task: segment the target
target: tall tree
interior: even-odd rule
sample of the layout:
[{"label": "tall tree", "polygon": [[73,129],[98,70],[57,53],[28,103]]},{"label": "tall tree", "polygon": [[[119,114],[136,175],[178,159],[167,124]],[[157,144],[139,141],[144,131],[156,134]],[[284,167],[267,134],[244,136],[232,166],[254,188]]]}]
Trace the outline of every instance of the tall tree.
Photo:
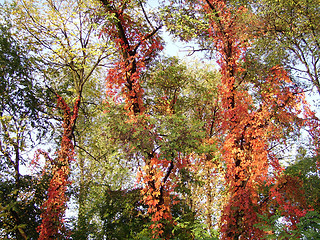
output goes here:
[{"label": "tall tree", "polygon": [[66,207],[67,198],[65,194],[69,183],[68,179],[70,170],[70,164],[74,159],[74,130],[75,130],[85,84],[89,82],[98,67],[103,66],[110,53],[110,48],[105,40],[100,42],[98,38],[98,33],[95,29],[96,16],[94,14],[99,5],[94,1],[87,2],[75,0],[71,2],[62,0],[57,2],[47,1],[17,1],[16,10],[13,17],[17,23],[17,27],[20,31],[20,36],[28,45],[33,52],[43,60],[39,64],[44,80],[56,97],[58,109],[62,112],[62,124],[63,132],[61,135],[61,141],[58,156],[51,158],[52,168],[52,177],[48,191],[48,198],[43,207],[44,211],[42,215],[43,220],[40,229],[40,239],[57,238],[63,233],[63,217]]},{"label": "tall tree", "polygon": [[228,1],[215,1],[205,0],[202,7],[207,15],[210,26],[208,30],[213,47],[216,51],[222,79],[220,90],[222,94],[222,128],[224,136],[224,141],[222,151],[224,160],[226,164],[226,181],[229,187],[229,200],[224,209],[222,227],[223,236],[227,239],[236,239],[243,238],[252,239],[264,234],[253,226],[258,222],[257,209],[262,210],[257,192],[257,187],[270,180],[270,167],[274,170],[273,176],[277,176],[281,170],[277,159],[268,148],[271,142],[280,141],[284,136],[281,129],[294,130],[288,124],[297,122],[300,111],[299,106],[304,100],[300,89],[294,87],[287,74],[281,67],[275,66],[260,75],[255,76],[258,81],[253,82],[248,76],[250,76],[242,63],[248,46],[248,34],[242,19],[249,16],[245,8],[236,6],[232,7]]},{"label": "tall tree", "polygon": [[[125,109],[128,109],[128,116],[132,119],[128,121],[134,121],[138,123],[134,128],[139,128],[146,129],[143,131],[148,131],[149,126],[144,126],[146,123],[144,117],[144,106],[142,98],[143,90],[141,87],[141,80],[140,75],[150,60],[154,58],[159,50],[163,50],[157,33],[162,26],[153,26],[146,13],[142,2],[138,1],[124,1],[122,0],[116,1],[100,0],[105,8],[108,15],[113,16],[111,27],[107,26],[104,31],[111,36],[117,44],[119,54],[119,61],[115,63],[115,67],[108,72],[107,83],[114,93],[118,95],[118,99],[122,97],[126,103]],[[170,162],[164,159],[161,161],[156,153],[157,147],[154,142],[150,142],[145,145],[140,144],[141,157],[143,157],[146,165],[144,169],[146,171],[145,182],[147,186],[144,194],[146,203],[149,205],[149,212],[154,215],[151,221],[158,222],[155,228],[160,237],[163,233],[163,225],[159,220],[170,218],[169,208],[168,203],[164,200],[167,194],[164,189],[169,176],[173,169],[173,158]],[[142,18],[133,19],[133,10],[140,9],[144,14]],[[137,132],[137,129],[132,130]]]},{"label": "tall tree", "polygon": [[[45,115],[45,107],[48,95],[45,90],[41,87],[35,78],[34,65],[31,57],[28,52],[11,34],[12,28],[7,25],[0,25],[0,63],[1,67],[0,74],[0,99],[1,103],[0,112],[0,153],[1,169],[0,173],[1,179],[1,228],[5,229],[6,237],[12,237],[19,239],[36,238],[37,234],[35,230],[39,223],[40,210],[36,205],[42,202],[37,200],[35,196],[32,196],[28,199],[23,197],[24,194],[29,194],[33,191],[41,195],[41,187],[36,187],[36,176],[30,176],[21,173],[21,167],[26,168],[28,163],[28,152],[47,135],[48,137],[50,130],[49,123]],[[34,220],[29,222],[28,217],[33,216]]]}]

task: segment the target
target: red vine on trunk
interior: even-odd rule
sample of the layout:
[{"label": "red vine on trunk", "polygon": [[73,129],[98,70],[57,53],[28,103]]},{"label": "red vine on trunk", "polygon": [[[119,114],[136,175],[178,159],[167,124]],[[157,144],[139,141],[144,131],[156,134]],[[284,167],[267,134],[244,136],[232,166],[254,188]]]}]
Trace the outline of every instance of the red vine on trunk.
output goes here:
[{"label": "red vine on trunk", "polygon": [[48,192],[48,198],[42,206],[43,212],[41,215],[42,223],[39,228],[40,235],[38,240],[53,239],[58,239],[64,236],[63,238],[69,238],[65,235],[64,219],[63,219],[66,208],[66,203],[68,199],[65,193],[70,182],[68,178],[70,170],[69,164],[73,161],[74,151],[74,147],[72,141],[75,124],[78,114],[80,102],[80,97],[75,101],[72,114],[68,105],[61,96],[57,95],[58,108],[64,111],[63,122],[63,133],[59,152],[58,153],[58,157],[52,161],[52,178],[49,185]]},{"label": "red vine on trunk", "polygon": [[[109,71],[106,79],[109,96],[114,96],[115,101],[121,102],[125,102],[125,108],[131,120],[137,123],[137,127],[145,127],[145,122],[138,119],[137,116],[144,114],[143,91],[141,84],[141,73],[146,70],[146,66],[149,60],[155,57],[158,51],[163,49],[160,39],[156,34],[161,27],[152,28],[149,33],[144,32],[146,28],[132,19],[130,15],[126,13],[127,7],[131,2],[126,0],[111,1],[105,0],[101,0],[106,10],[114,19],[110,26],[104,29],[103,33],[111,37],[114,41],[120,55],[119,59]],[[154,223],[150,226],[153,230],[153,237],[163,237],[164,229],[164,221],[171,219],[170,206],[168,199],[170,198],[170,175],[173,171],[174,167],[174,158],[170,161],[163,159],[152,149],[141,149],[149,154],[145,159],[146,165],[144,169],[145,173],[141,174],[145,187],[142,192],[145,202],[149,207],[148,211]]]},{"label": "red vine on trunk", "polygon": [[[304,97],[301,90],[294,85],[283,68],[276,66],[270,69],[267,77],[262,77],[263,83],[251,82],[250,88],[260,96],[259,107],[254,101],[248,89],[246,75],[242,65],[249,40],[247,36],[245,27],[241,22],[241,16],[246,13],[246,9],[242,7],[235,9],[228,7],[225,0],[204,0],[204,11],[209,15],[210,23],[209,34],[219,57],[218,62],[220,69],[222,81],[220,89],[222,96],[223,120],[221,124],[224,136],[223,149],[223,157],[227,167],[226,172],[226,180],[229,190],[229,200],[224,209],[222,220],[222,227],[223,239],[256,239],[264,235],[262,231],[254,226],[259,222],[258,213],[262,214],[263,210],[258,192],[259,188],[269,182],[274,184],[281,180],[280,176],[282,170],[277,159],[268,148],[271,142],[280,142],[284,137],[284,129],[291,131],[294,124],[302,124],[298,116],[302,111],[301,107],[304,101]],[[298,216],[302,216],[305,212],[295,205],[296,203],[282,200],[285,194],[277,194],[279,188],[274,187],[270,194],[269,200],[277,196],[277,200],[280,205],[285,203],[285,209],[290,208],[286,217],[291,217],[289,213],[299,213]],[[298,221],[292,221],[293,226]],[[274,176],[277,180],[273,182]],[[290,181],[291,185],[295,181]]]}]

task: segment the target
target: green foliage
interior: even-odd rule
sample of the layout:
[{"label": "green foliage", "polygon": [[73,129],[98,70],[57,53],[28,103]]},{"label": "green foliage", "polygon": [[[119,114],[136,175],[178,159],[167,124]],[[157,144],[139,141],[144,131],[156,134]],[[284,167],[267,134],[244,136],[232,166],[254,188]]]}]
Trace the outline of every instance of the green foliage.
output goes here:
[{"label": "green foliage", "polygon": [[314,211],[309,211],[305,216],[300,219],[301,222],[298,224],[298,228],[301,233],[301,234],[303,237],[303,239],[314,240],[319,239],[320,237],[320,215],[318,212]]},{"label": "green foliage", "polygon": [[305,216],[301,218],[299,223],[297,225],[297,229],[288,231],[287,224],[278,213],[270,217],[260,216],[264,223],[257,224],[256,226],[267,233],[264,239],[307,239],[314,240],[319,238],[320,222],[320,217],[318,212],[314,211],[309,211]]},{"label": "green foliage", "polygon": [[319,1],[299,0],[295,1],[287,0],[280,0],[276,1],[268,0],[251,1],[258,18],[261,22],[261,26],[252,26],[253,34],[264,36],[254,42],[252,50],[257,55],[256,57],[263,60],[266,64],[274,65],[279,64],[285,66],[298,83],[307,85],[309,87],[316,87],[319,93],[319,55],[320,51],[319,6]]},{"label": "green foliage", "polygon": [[275,212],[277,213],[271,216],[267,216],[259,215],[262,221],[261,223],[255,225],[255,227],[257,227],[261,230],[263,230],[266,234],[263,239],[292,239],[300,239],[300,235],[298,231],[296,230],[287,231],[287,223],[281,218],[281,214],[279,212]]},{"label": "green foliage", "polygon": [[195,151],[203,151],[199,148],[201,139],[206,135],[206,122],[210,117],[217,101],[217,92],[218,76],[217,72],[208,66],[199,67],[197,62],[188,64],[178,60],[177,58],[172,57],[170,58],[164,58],[153,66],[145,76],[145,95],[147,112],[154,117],[153,123],[157,123],[160,136],[166,139],[162,144],[163,152],[171,152],[178,151],[188,153]]},{"label": "green foliage", "polygon": [[285,172],[290,175],[296,176],[300,178],[303,182],[303,189],[305,192],[306,199],[307,201],[307,205],[311,206],[315,211],[320,212],[320,201],[319,197],[320,187],[320,178],[319,173],[317,170],[317,162],[320,157],[308,157],[303,154],[303,149],[299,149],[300,153],[297,157],[296,161],[288,167]]},{"label": "green foliage", "polygon": [[34,145],[50,135],[49,121],[44,117],[45,103],[50,99],[47,94],[39,84],[34,77],[33,60],[28,54],[25,48],[20,45],[12,35],[10,25],[0,25],[0,131],[0,182],[1,186],[0,195],[0,199],[1,237],[23,239],[27,237],[31,239],[37,239],[38,234],[36,229],[40,221],[40,207],[44,199],[46,176],[43,177],[44,182],[40,183],[35,176],[22,175],[19,170],[22,166],[27,167],[27,159],[26,154]]},{"label": "green foliage", "polygon": [[[76,157],[77,161],[72,164],[72,172],[71,177],[73,181],[71,195],[74,199],[77,205],[74,210],[78,215],[69,219],[71,224],[74,228],[72,236],[75,239],[87,239],[88,237],[96,239],[101,239],[105,233],[101,213],[101,206],[105,204],[105,197],[102,193],[111,189],[132,188],[135,175],[131,174],[136,163],[132,161],[127,161],[128,158],[126,153],[118,150],[124,146],[120,138],[124,138],[128,133],[126,133],[127,129],[125,124],[120,124],[125,116],[122,106],[113,106],[109,108],[105,100],[105,92],[104,83],[100,81],[101,76],[97,74],[84,86],[82,97],[84,103],[80,108],[79,115],[75,132],[75,149],[77,153]],[[111,111],[104,111],[108,108]]]},{"label": "green foliage", "polygon": [[194,11],[197,4],[193,1],[186,1],[186,3],[182,5],[177,1],[165,1],[162,7],[161,16],[168,30],[175,38],[186,42],[200,39],[208,37],[207,28],[208,30],[208,24],[205,20],[206,16],[205,15],[201,15],[198,11]]},{"label": "green foliage", "polygon": [[298,225],[298,232],[302,235],[303,239],[318,239],[320,236],[320,214],[319,216],[320,208],[319,202],[320,182],[320,178],[319,173],[317,170],[317,163],[320,157],[309,157],[305,155],[306,151],[301,147],[294,163],[287,167],[285,171],[287,174],[299,177],[303,182],[303,190],[304,190],[307,203],[314,211],[308,211],[306,215],[300,219],[300,223]]},{"label": "green foliage", "polygon": [[[0,99],[1,103],[0,112],[3,121],[12,121],[17,123],[10,126],[14,127],[15,124],[20,128],[35,128],[37,125],[39,136],[43,135],[46,121],[40,117],[40,111],[44,111],[43,105],[48,98],[48,93],[35,81],[33,74],[34,67],[32,58],[28,54],[27,50],[22,47],[13,37],[10,32],[10,26],[0,25],[0,64],[1,68],[0,73]],[[17,128],[15,131],[19,131]]]},{"label": "green foliage", "polygon": [[139,233],[144,229],[144,225],[150,221],[150,220],[145,214],[147,207],[140,203],[141,196],[140,195],[140,189],[135,189],[131,190],[121,190],[115,191],[107,190],[104,195],[104,201],[100,207],[100,215],[103,222],[103,229],[105,236],[109,239],[131,239]]},{"label": "green foliage", "polygon": [[[44,201],[49,181],[49,176],[45,174],[41,176],[33,176],[25,175],[20,177],[20,190],[16,189],[16,182],[3,179],[0,179],[0,229],[2,229],[0,233],[1,239],[25,239],[17,232],[23,231],[29,239],[34,240],[38,239],[37,227],[41,224],[40,213],[41,215],[41,206]],[[19,220],[19,224],[17,226],[17,219]],[[17,198],[17,193],[18,195],[18,201]]]},{"label": "green foliage", "polygon": [[279,211],[276,211],[274,215],[270,216],[264,216],[260,215],[262,222],[256,226],[267,233],[265,239],[317,239],[319,235],[320,222],[319,217],[319,202],[320,180],[317,170],[317,157],[307,157],[304,149],[300,148],[296,160],[291,165],[286,168],[285,173],[290,176],[297,177],[302,181],[302,190],[305,194],[306,204],[315,211],[308,211],[306,215],[298,220],[300,221],[297,225],[297,229],[293,230],[289,230],[286,222]]},{"label": "green foliage", "polygon": [[[176,225],[174,225],[173,230],[172,230],[174,238],[172,239],[181,240],[195,239],[198,240],[218,240],[219,238],[219,233],[216,229],[212,229],[208,231],[206,225],[195,218],[195,213],[189,210],[189,212],[185,212],[179,217],[175,218]],[[174,209],[177,209],[177,207],[174,207]],[[179,203],[178,207],[181,206]],[[187,205],[184,206],[187,207]]]}]

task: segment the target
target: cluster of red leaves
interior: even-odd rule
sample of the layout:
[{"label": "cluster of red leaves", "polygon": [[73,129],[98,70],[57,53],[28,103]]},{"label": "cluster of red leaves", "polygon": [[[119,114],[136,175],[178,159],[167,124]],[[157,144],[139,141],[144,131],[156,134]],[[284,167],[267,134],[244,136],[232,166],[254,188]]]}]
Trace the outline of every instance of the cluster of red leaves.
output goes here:
[{"label": "cluster of red leaves", "polygon": [[145,30],[139,22],[135,22],[132,17],[124,12],[125,8],[130,2],[126,0],[121,0],[117,1],[104,1],[107,11],[115,18],[114,23],[103,30],[103,33],[113,38],[114,42],[120,53],[119,60],[114,63],[114,67],[108,71],[108,74],[106,80],[107,92],[107,96],[114,96],[114,100],[120,102],[124,100],[126,104],[125,108],[129,110],[128,113],[142,113],[144,109],[142,100],[143,90],[141,87],[141,80],[140,75],[145,69],[146,61],[153,58],[157,52],[163,49],[159,38],[154,35],[158,29],[153,30],[151,33],[145,33]]},{"label": "cluster of red leaves", "polygon": [[266,212],[270,215],[275,213],[269,210],[272,209],[277,209],[282,215],[289,224],[288,224],[287,228],[288,230],[297,228],[297,223],[299,223],[299,219],[306,215],[307,211],[312,210],[306,204],[305,197],[302,185],[302,181],[296,177],[284,174],[279,177],[276,182],[274,182],[270,189],[270,194],[269,199],[270,199],[267,203],[268,207],[266,208],[270,211]]},{"label": "cluster of red leaves", "polygon": [[164,220],[172,220],[170,209],[170,190],[173,190],[169,186],[168,181],[165,185],[162,180],[164,176],[163,165],[167,165],[170,163],[165,159],[160,160],[157,156],[151,160],[150,164],[146,165],[143,170],[138,173],[138,181],[142,181],[144,187],[141,192],[142,197],[143,195],[143,200],[148,206],[148,212],[151,216],[151,221],[153,222],[150,227],[152,228],[153,238],[157,238],[163,235],[163,231],[164,226],[163,224]]},{"label": "cluster of red leaves", "polygon": [[[280,176],[281,168],[276,157],[269,152],[269,143],[282,140],[284,136],[284,129],[290,129],[293,124],[302,124],[298,117],[302,110],[301,106],[304,102],[304,97],[300,90],[292,83],[284,69],[280,67],[273,67],[269,72],[267,77],[263,79],[264,83],[254,86],[260,95],[260,106],[256,106],[249,91],[242,87],[245,83],[243,74],[246,70],[241,67],[241,63],[249,42],[242,25],[240,29],[237,19],[246,12],[243,7],[236,10],[228,8],[224,0],[204,0],[204,9],[211,17],[209,33],[216,49],[220,57],[218,61],[222,78],[222,84],[220,88],[222,95],[223,120],[221,124],[224,136],[223,149],[223,157],[226,163],[226,181],[230,190],[229,202],[226,204],[222,218],[222,230],[224,239],[236,239],[240,237],[248,239],[256,239],[264,233],[253,226],[259,221],[257,213],[261,212],[258,188],[269,181],[271,177]],[[283,204],[288,217],[291,214],[300,213],[296,216],[303,216],[304,211],[300,212],[292,202],[281,199],[281,194],[275,194],[279,188],[275,187],[270,195],[277,195],[278,204]],[[298,221],[292,221],[293,226]],[[269,172],[273,171],[274,175]]]},{"label": "cluster of red leaves", "polygon": [[[72,141],[72,136],[76,119],[77,119],[80,101],[80,96],[75,102],[72,115],[68,105],[61,96],[57,95],[58,103],[58,108],[64,111],[63,122],[63,130],[64,128],[60,149],[58,153],[58,157],[54,160],[52,160],[52,178],[49,185],[48,194],[48,198],[42,206],[43,212],[41,215],[42,223],[38,229],[40,233],[39,240],[50,239],[57,239],[61,234],[65,234],[65,231],[63,218],[66,208],[67,197],[65,194],[69,183],[68,178],[70,169],[69,164],[73,161],[74,151],[74,147]],[[46,153],[45,157],[48,157]],[[63,237],[67,239],[67,236]]]},{"label": "cluster of red leaves", "polygon": [[[138,182],[141,182],[145,185],[141,192],[143,196],[143,200],[148,206],[148,212],[151,216],[151,221],[153,222],[150,227],[152,228],[153,238],[166,237],[163,236],[165,224],[169,222],[169,223],[174,224],[170,210],[172,206],[179,202],[174,195],[174,190],[176,187],[176,177],[178,173],[179,169],[187,166],[188,161],[188,157],[182,157],[179,153],[175,160],[175,166],[173,167],[173,162],[162,158],[158,155],[151,159],[150,163],[144,166],[143,170],[139,171],[137,176]],[[169,174],[168,169],[172,168]]]}]

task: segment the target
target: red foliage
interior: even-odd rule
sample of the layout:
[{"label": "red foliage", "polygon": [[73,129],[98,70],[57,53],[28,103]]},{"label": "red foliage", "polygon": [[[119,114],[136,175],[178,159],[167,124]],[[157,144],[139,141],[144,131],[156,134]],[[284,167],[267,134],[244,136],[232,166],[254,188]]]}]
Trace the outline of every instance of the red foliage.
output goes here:
[{"label": "red foliage", "polygon": [[166,168],[170,162],[164,159],[160,160],[158,156],[150,160],[152,162],[144,167],[144,172],[140,172],[140,175],[138,180],[143,179],[144,187],[141,193],[143,197],[143,201],[149,206],[148,213],[152,216],[151,221],[154,222],[151,226],[154,238],[157,238],[163,234],[163,223],[160,223],[164,220],[171,220],[172,218],[170,211],[170,193],[173,189],[171,185],[171,189],[170,187],[169,181],[163,182],[162,180],[164,177],[164,168]]},{"label": "red foliage", "polygon": [[[141,127],[145,128],[144,123],[139,120],[135,119],[135,116],[144,114],[144,106],[142,97],[143,92],[140,75],[146,68],[147,61],[155,57],[157,52],[163,49],[160,39],[156,34],[160,27],[153,29],[150,33],[146,33],[145,28],[141,23],[134,21],[129,14],[126,14],[127,7],[130,2],[121,0],[115,1],[102,0],[106,10],[110,14],[115,18],[115,22],[103,32],[113,39],[120,55],[119,59],[109,71],[106,79],[108,90],[107,94],[114,97],[115,101],[121,102],[125,101],[125,108],[133,121],[138,122],[137,127]],[[152,217],[153,224],[150,226],[153,230],[154,238],[159,237],[163,237],[164,230],[164,221],[171,219],[170,206],[170,194],[172,187],[169,175],[171,174],[174,168],[173,161],[169,161],[162,159],[154,153],[153,149],[149,149],[150,154],[146,157],[145,161],[146,165],[144,169],[144,173],[141,172],[139,178],[143,178],[143,182],[146,186],[142,191],[145,203],[149,206],[148,212]]]},{"label": "red foliage", "polygon": [[[223,146],[223,157],[226,163],[226,180],[229,190],[229,200],[225,207],[222,219],[222,225],[223,239],[258,239],[263,233],[253,225],[259,222],[257,213],[262,213],[261,203],[258,194],[258,188],[275,176],[279,176],[282,170],[276,157],[271,154],[269,147],[270,142],[278,142],[284,138],[285,130],[291,131],[294,124],[303,124],[298,116],[301,112],[301,106],[305,100],[301,92],[290,80],[284,69],[277,66],[270,69],[267,77],[263,77],[263,83],[251,83],[246,87],[245,70],[241,65],[249,40],[246,35],[246,29],[239,22],[239,17],[247,11],[243,8],[230,9],[223,0],[203,0],[205,12],[210,13],[210,26],[209,33],[219,56],[220,71],[222,76],[222,84],[220,88],[222,95],[222,127],[224,139]],[[299,211],[288,201],[284,202],[279,199],[279,203],[283,203],[288,216]],[[249,87],[260,96],[259,105],[254,102],[250,92],[245,89]],[[277,192],[275,187],[271,194]],[[303,216],[303,212],[297,216]]]},{"label": "red foliage", "polygon": [[136,114],[144,111],[142,100],[143,89],[141,87],[141,82],[140,75],[145,69],[147,61],[155,56],[156,52],[163,49],[159,38],[155,34],[160,28],[155,29],[150,33],[145,33],[144,27],[140,24],[135,22],[131,17],[131,16],[125,13],[126,7],[131,1],[124,0],[112,1],[104,0],[103,3],[109,13],[115,17],[115,22],[103,30],[103,33],[107,34],[114,40],[115,44],[118,49],[120,54],[119,59],[109,71],[106,79],[106,83],[108,90],[107,95],[114,96],[116,101],[125,101],[128,112]]},{"label": "red foliage", "polygon": [[188,161],[188,157],[183,157],[179,155],[174,159],[175,165],[173,165],[173,160],[169,161],[166,159],[161,159],[159,155],[157,155],[153,158],[152,158],[150,163],[144,167],[144,169],[138,173],[138,182],[142,181],[144,183],[144,187],[141,193],[143,196],[143,201],[149,206],[148,213],[152,216],[151,219],[152,223],[151,227],[153,234],[153,238],[166,237],[170,240],[170,236],[164,236],[164,225],[167,223],[173,224],[173,221],[170,209],[173,205],[177,203],[173,194],[174,190],[176,187],[176,175],[181,168],[186,167]]},{"label": "red foliage", "polygon": [[[64,111],[63,122],[63,128],[64,130],[60,148],[57,159],[52,161],[52,179],[51,179],[48,191],[48,198],[42,207],[44,212],[41,214],[42,222],[39,228],[40,233],[39,240],[50,239],[58,239],[61,235],[65,234],[65,230],[63,221],[63,217],[66,209],[67,196],[65,194],[69,183],[68,178],[70,169],[69,164],[73,161],[74,149],[72,138],[75,122],[77,118],[80,102],[80,97],[75,101],[72,115],[71,116],[70,108],[61,96],[57,95],[58,103],[58,108]],[[67,236],[63,237],[67,239]]]},{"label": "red foliage", "polygon": [[302,181],[296,177],[284,174],[278,178],[276,182],[272,186],[270,190],[270,194],[269,198],[270,200],[266,203],[270,206],[267,207],[269,215],[275,213],[269,210],[272,209],[276,209],[280,212],[287,222],[290,222],[288,229],[297,229],[297,223],[299,223],[299,219],[305,215],[309,209],[306,204],[305,197],[302,185]]}]

